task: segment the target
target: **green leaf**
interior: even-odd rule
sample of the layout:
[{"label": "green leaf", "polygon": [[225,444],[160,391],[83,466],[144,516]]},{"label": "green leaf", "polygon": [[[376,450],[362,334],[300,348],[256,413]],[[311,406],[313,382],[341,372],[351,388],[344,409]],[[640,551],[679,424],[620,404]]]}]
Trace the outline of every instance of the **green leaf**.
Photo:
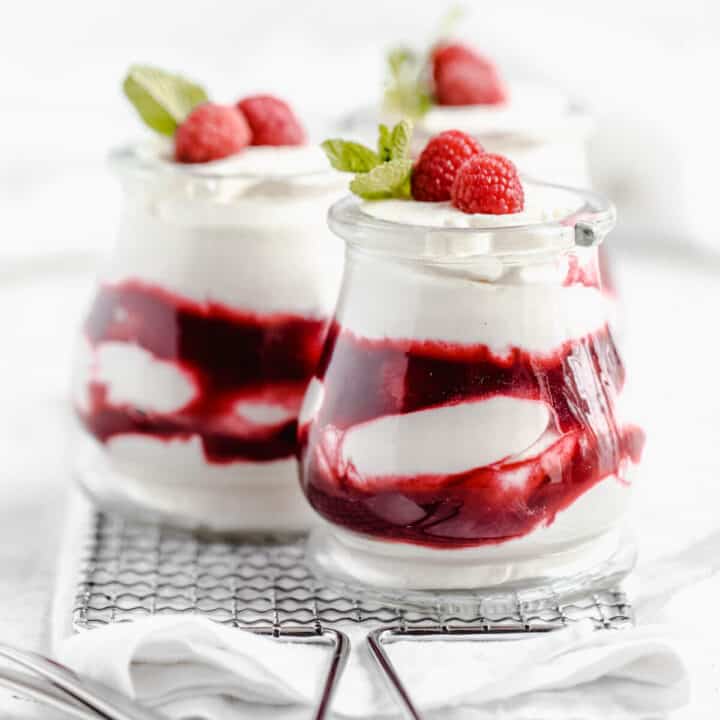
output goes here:
[{"label": "green leaf", "polygon": [[393,144],[392,143],[392,133],[386,125],[380,124],[378,128],[379,133],[378,142],[378,155],[383,163],[392,159]]},{"label": "green leaf", "polygon": [[390,159],[395,160],[405,160],[410,158],[410,145],[413,127],[411,121],[407,120],[402,120],[392,129],[390,146],[391,148]]},{"label": "green leaf", "polygon": [[321,145],[332,166],[336,169],[345,172],[361,173],[369,171],[381,163],[381,158],[371,149],[359,143],[340,139],[331,139],[324,141]]},{"label": "green leaf", "polygon": [[406,68],[415,64],[417,60],[417,55],[413,49],[405,47],[392,48],[388,53],[387,58],[389,72],[394,77],[398,77]]},{"label": "green leaf", "polygon": [[457,32],[458,25],[466,18],[468,12],[466,7],[459,3],[457,3],[448,9],[440,21],[438,29],[438,35],[439,41],[453,35]]},{"label": "green leaf", "polygon": [[160,134],[172,135],[178,126],[197,105],[207,102],[208,96],[202,87],[182,77],[150,66],[135,65],[131,67],[123,83],[124,92],[145,123]]},{"label": "green leaf", "polygon": [[387,58],[387,66],[388,74],[384,99],[384,106],[388,111],[414,118],[420,117],[426,113],[433,104],[426,58],[407,48],[397,48],[389,52]]},{"label": "green leaf", "polygon": [[398,159],[409,159],[410,155],[410,142],[412,134],[412,123],[408,120],[403,120],[390,129],[385,125],[381,123],[378,127],[378,154],[382,162]]},{"label": "green leaf", "polygon": [[379,165],[366,173],[356,175],[350,185],[350,190],[357,195],[365,199],[406,198],[410,196],[410,180],[412,169],[412,162],[408,160],[392,160]]}]

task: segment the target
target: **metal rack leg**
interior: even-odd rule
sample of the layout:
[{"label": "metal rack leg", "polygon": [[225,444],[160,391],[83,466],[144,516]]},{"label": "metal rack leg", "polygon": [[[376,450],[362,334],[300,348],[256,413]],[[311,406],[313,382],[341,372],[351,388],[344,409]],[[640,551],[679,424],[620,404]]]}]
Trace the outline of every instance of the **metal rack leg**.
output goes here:
[{"label": "metal rack leg", "polygon": [[350,647],[349,638],[342,632],[332,629],[323,629],[319,631],[313,629],[299,628],[259,628],[252,631],[258,634],[270,636],[283,640],[303,642],[321,639],[330,641],[333,651],[324,680],[318,701],[312,715],[312,720],[326,720],[329,714],[334,696],[347,663]]},{"label": "metal rack leg", "polygon": [[473,637],[484,636],[489,639],[499,639],[498,635],[506,638],[526,636],[530,633],[548,632],[558,628],[547,625],[522,630],[515,627],[480,628],[476,627],[428,628],[408,629],[400,627],[379,628],[369,633],[366,641],[371,654],[395,699],[398,703],[405,717],[409,720],[423,720],[423,716],[414,704],[395,667],[385,649],[386,644],[399,641],[423,640],[428,641],[436,640],[441,641],[461,640]]}]

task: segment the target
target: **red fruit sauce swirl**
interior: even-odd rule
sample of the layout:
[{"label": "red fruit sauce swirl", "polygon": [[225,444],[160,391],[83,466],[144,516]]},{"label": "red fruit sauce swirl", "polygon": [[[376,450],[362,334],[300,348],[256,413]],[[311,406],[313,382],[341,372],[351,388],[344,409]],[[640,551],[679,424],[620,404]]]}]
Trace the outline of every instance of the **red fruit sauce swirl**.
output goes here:
[{"label": "red fruit sauce swirl", "polygon": [[[638,462],[644,442],[643,432],[635,426],[617,427],[615,420],[615,402],[624,382],[624,370],[608,328],[569,342],[548,357],[531,354],[515,347],[500,358],[483,345],[471,346],[407,340],[366,340],[333,324],[315,377],[324,384],[323,401],[317,417],[300,431],[302,485],[311,504],[327,520],[342,527],[380,539],[408,542],[434,547],[458,548],[501,542],[527,534],[539,525],[551,523],[556,514],[601,480],[615,474],[622,482],[628,461]],[[498,395],[545,401],[551,412],[551,424],[559,439],[537,457],[516,462],[508,460],[450,475],[436,476],[361,478],[353,466],[342,461],[340,449],[344,433],[353,426],[382,417],[488,398]],[[524,482],[502,482],[511,477],[523,476]]]},{"label": "red fruit sauce swirl", "polygon": [[[241,312],[213,302],[199,303],[176,295],[161,288],[136,281],[101,286],[85,324],[85,335],[94,348],[105,342],[120,342],[143,348],[159,360],[172,363],[192,381],[196,392],[188,404],[174,412],[151,412],[126,404],[112,404],[106,384],[92,381],[88,383],[90,406],[88,411],[78,409],[78,413],[87,430],[101,442],[126,434],[138,434],[166,440],[200,437],[206,459],[214,464],[241,461],[266,461],[293,457],[296,453],[297,415],[304,391],[320,356],[328,321],[292,315],[259,315]],[[254,426],[233,410],[239,401],[260,402],[264,400],[287,409],[290,419],[268,426]]]}]

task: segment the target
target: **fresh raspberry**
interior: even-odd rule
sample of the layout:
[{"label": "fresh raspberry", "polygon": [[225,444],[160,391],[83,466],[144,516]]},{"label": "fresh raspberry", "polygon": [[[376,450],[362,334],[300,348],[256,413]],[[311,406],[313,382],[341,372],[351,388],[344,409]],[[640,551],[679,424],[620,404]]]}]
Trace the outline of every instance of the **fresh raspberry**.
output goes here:
[{"label": "fresh raspberry", "polygon": [[461,211],[468,213],[507,214],[522,211],[524,207],[524,191],[515,165],[506,157],[494,154],[482,154],[471,158],[465,162],[458,172],[452,187],[452,204]]},{"label": "fresh raspberry", "polygon": [[493,62],[470,48],[460,44],[437,46],[432,55],[433,78],[435,87],[435,97],[438,104],[454,106],[465,105],[499,104],[507,101],[507,91]]},{"label": "fresh raspberry", "polygon": [[239,152],[249,144],[251,138],[250,129],[244,117],[233,107],[207,103],[195,108],[178,128],[175,134],[175,159],[184,163],[200,163],[220,159]]},{"label": "fresh raspberry", "polygon": [[302,145],[305,141],[305,131],[289,105],[280,99],[270,95],[257,95],[244,98],[237,103],[237,107],[245,116],[252,131],[252,145]]},{"label": "fresh raspberry", "polygon": [[471,137],[457,130],[449,130],[434,136],[426,145],[414,167],[412,178],[412,194],[414,199],[420,201],[438,202],[450,200],[452,184],[458,171],[465,161],[474,156],[483,153],[483,148]]}]

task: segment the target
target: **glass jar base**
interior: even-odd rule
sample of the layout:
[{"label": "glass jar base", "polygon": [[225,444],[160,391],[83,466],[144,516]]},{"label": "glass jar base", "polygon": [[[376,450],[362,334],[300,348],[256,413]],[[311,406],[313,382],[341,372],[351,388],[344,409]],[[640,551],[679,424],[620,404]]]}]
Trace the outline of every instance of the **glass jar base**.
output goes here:
[{"label": "glass jar base", "polygon": [[155,472],[147,466],[122,464],[114,461],[101,445],[88,438],[81,438],[76,452],[75,475],[82,489],[100,509],[119,513],[136,520],[155,522],[188,530],[229,537],[259,532],[295,533],[307,531],[316,522],[313,514],[299,488],[295,459],[291,459],[265,464],[240,464],[224,466],[226,478],[213,480],[180,473]]},{"label": "glass jar base", "polygon": [[313,530],[307,545],[306,561],[320,581],[346,596],[411,609],[420,607],[447,608],[458,614],[464,606],[472,616],[477,616],[478,604],[482,603],[483,611],[491,614],[516,611],[518,607],[539,607],[560,602],[614,587],[635,566],[636,550],[631,538],[615,530],[571,546],[531,554],[527,549],[513,557],[503,546],[496,545],[456,550],[436,549],[370,539],[356,534],[324,526]]}]

